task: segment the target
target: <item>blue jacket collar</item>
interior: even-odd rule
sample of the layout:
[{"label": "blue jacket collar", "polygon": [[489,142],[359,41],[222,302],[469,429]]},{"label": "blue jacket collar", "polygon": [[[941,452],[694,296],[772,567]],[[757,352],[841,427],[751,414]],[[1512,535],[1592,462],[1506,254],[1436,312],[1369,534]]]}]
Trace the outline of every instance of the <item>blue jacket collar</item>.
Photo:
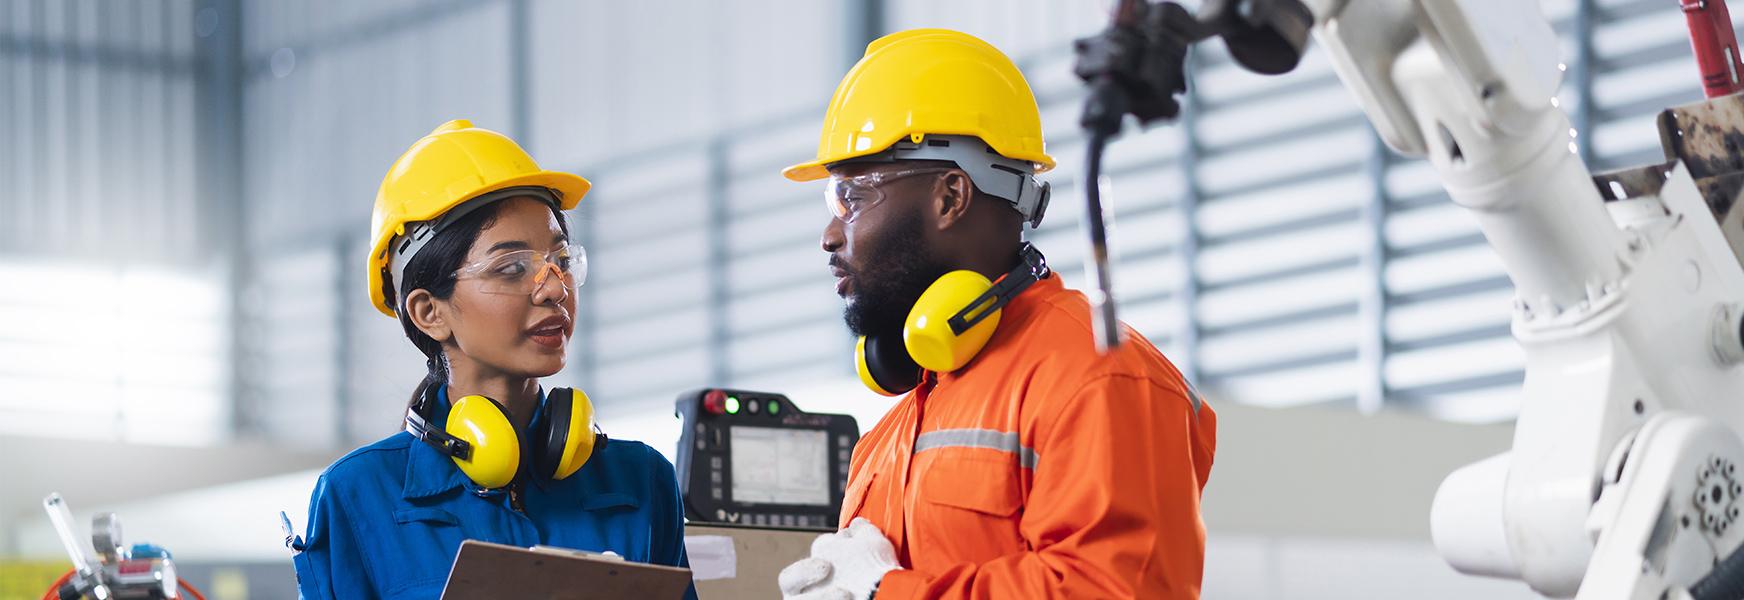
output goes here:
[{"label": "blue jacket collar", "polygon": [[[435,496],[457,488],[471,487],[470,480],[449,457],[423,442],[413,439],[408,450],[407,468],[404,480],[402,497],[407,500]],[[439,390],[436,405],[429,416],[429,423],[433,426],[445,425],[450,406],[445,383]],[[543,416],[544,395],[541,387],[535,414],[529,423],[529,431]],[[541,490],[546,489],[546,484],[535,477],[525,477]],[[522,455],[524,459],[530,457],[530,448],[523,442]],[[526,476],[526,460],[522,460],[522,472]],[[527,438],[526,432],[522,433],[523,440]]]}]

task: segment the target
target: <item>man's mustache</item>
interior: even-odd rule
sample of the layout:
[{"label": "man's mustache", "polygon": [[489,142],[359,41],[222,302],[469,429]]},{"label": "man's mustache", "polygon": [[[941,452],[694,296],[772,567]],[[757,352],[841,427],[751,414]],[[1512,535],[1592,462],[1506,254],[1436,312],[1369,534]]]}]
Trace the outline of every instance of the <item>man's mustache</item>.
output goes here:
[{"label": "man's mustache", "polygon": [[837,256],[832,254],[828,261],[828,266],[839,270],[846,274],[847,277],[854,278],[856,274],[852,268],[850,268],[846,262]]}]

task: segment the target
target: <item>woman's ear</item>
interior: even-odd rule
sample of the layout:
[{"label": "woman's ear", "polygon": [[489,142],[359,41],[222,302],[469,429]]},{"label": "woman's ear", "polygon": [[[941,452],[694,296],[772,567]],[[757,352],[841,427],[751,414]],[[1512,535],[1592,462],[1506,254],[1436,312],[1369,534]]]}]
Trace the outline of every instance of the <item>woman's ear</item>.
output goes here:
[{"label": "woman's ear", "polygon": [[452,336],[452,329],[446,318],[448,310],[447,303],[436,298],[425,289],[417,289],[408,294],[405,306],[408,318],[418,329],[438,342],[445,342]]}]

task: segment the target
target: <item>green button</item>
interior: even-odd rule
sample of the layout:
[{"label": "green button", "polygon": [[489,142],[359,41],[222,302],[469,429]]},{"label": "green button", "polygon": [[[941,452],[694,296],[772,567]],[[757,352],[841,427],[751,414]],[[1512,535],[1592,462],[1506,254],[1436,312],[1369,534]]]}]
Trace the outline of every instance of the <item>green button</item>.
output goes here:
[{"label": "green button", "polygon": [[768,403],[767,409],[769,414],[774,415],[779,413],[780,409],[780,401],[771,399]]},{"label": "green button", "polygon": [[729,396],[726,403],[726,409],[729,414],[736,414],[740,408],[739,400],[735,397]]}]

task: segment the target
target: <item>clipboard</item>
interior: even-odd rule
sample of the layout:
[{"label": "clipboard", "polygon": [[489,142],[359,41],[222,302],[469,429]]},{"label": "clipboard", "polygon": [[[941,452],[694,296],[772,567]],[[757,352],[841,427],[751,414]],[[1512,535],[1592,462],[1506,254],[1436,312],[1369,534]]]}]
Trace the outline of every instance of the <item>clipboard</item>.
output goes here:
[{"label": "clipboard", "polygon": [[618,600],[623,599],[676,600],[682,599],[693,579],[689,569],[627,561],[621,558],[560,549],[532,549],[466,539],[461,545],[441,596],[442,600],[493,600],[503,598],[558,600]]}]

